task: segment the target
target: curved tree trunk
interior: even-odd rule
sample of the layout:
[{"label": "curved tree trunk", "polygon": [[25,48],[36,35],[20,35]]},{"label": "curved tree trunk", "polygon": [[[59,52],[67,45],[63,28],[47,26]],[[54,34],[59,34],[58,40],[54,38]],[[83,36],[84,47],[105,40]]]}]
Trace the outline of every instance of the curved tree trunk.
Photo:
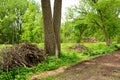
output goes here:
[{"label": "curved tree trunk", "polygon": [[[110,38],[110,36],[108,36],[107,32],[105,28],[106,28],[104,23],[103,16],[104,18],[102,11],[99,9],[97,9],[97,11],[99,15],[101,23],[101,25],[95,21],[96,24],[100,27],[103,32],[105,40],[107,46],[109,46],[113,43],[112,42]],[[97,3],[98,0],[91,0],[95,3]]]},{"label": "curved tree trunk", "polygon": [[45,39],[44,37],[45,48],[46,54],[51,55],[55,55],[55,38],[53,25],[52,16],[51,9],[50,0],[41,0],[42,10],[43,16],[44,30],[44,35]]},{"label": "curved tree trunk", "polygon": [[106,45],[109,46],[112,44],[110,37],[108,36],[104,26],[103,27],[103,31],[105,39]]}]

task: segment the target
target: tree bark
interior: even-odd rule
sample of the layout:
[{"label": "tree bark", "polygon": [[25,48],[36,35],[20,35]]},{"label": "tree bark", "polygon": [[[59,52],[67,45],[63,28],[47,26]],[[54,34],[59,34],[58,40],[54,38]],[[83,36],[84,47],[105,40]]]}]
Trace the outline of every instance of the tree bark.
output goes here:
[{"label": "tree bark", "polygon": [[[101,25],[99,24],[95,21],[95,24],[99,26],[103,32],[105,40],[107,46],[110,46],[112,43],[110,37],[109,35],[108,37],[107,31],[106,31],[103,19],[103,15],[101,10],[98,9],[97,11],[100,17],[101,23]],[[96,4],[98,1],[99,0],[91,0]]]},{"label": "tree bark", "polygon": [[111,41],[109,36],[108,36],[104,26],[103,27],[103,31],[106,43],[107,46],[110,46],[111,45]]},{"label": "tree bark", "polygon": [[120,36],[118,35],[117,34],[116,39],[117,44],[119,44],[120,42]]},{"label": "tree bark", "polygon": [[44,38],[45,36],[44,40],[45,46],[45,50],[46,54],[51,55],[55,55],[55,38],[53,24],[52,18],[52,14],[51,9],[50,0],[41,0],[42,10],[43,16],[44,30]]},{"label": "tree bark", "polygon": [[53,24],[55,36],[56,42],[56,46],[55,44],[56,50],[56,56],[58,57],[60,53],[61,49],[60,40],[60,33],[61,19],[62,5],[62,0],[55,0],[54,2],[54,6],[53,19]]},{"label": "tree bark", "polygon": [[107,46],[110,46],[112,44],[111,42],[110,35],[109,37],[106,31],[105,26],[103,21],[103,17],[102,12],[101,10],[98,10],[99,13],[102,26],[101,26],[103,31],[106,43]]}]

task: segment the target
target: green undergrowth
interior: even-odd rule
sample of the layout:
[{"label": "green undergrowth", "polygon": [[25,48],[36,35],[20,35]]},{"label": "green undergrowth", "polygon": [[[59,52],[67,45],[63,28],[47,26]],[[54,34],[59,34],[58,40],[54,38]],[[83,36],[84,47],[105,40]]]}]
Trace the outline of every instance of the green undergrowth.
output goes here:
[{"label": "green undergrowth", "polygon": [[0,80],[26,80],[27,77],[27,80],[30,76],[31,75],[37,73],[41,73],[41,72],[53,70],[58,68],[62,66],[68,66],[73,64],[81,60],[79,56],[76,56],[79,54],[72,52],[74,53],[69,53],[69,55],[64,53],[61,53],[60,58],[58,59],[53,56],[51,56],[47,57],[45,61],[39,64],[38,65],[31,68],[27,68],[19,67],[13,69],[7,72],[5,72],[1,70],[0,73]]},{"label": "green undergrowth", "polygon": [[11,47],[13,45],[9,44],[0,44],[0,49],[8,47]]},{"label": "green undergrowth", "polygon": [[[0,70],[0,80],[28,80],[31,75],[44,72],[44,71],[48,71],[56,69],[62,66],[69,66],[74,64],[78,62],[85,61],[83,60],[88,60],[97,56],[102,55],[106,53],[107,53],[117,50],[117,46],[115,45],[109,46],[111,47],[106,47],[105,44],[83,44],[86,46],[91,50],[88,52],[79,53],[73,50],[74,51],[71,51],[67,50],[67,48],[74,45],[75,44],[68,44],[67,46],[67,42],[66,44],[62,44],[62,52],[60,56],[60,58],[58,58],[58,59],[53,56],[48,56],[45,61],[31,68],[18,67],[11,70],[7,72]],[[43,44],[42,45],[43,47]]]},{"label": "green undergrowth", "polygon": [[87,55],[92,56],[100,55],[112,52],[118,49],[118,46],[117,45],[105,46],[103,45],[105,44],[100,44],[96,46],[93,47],[95,48],[88,48],[91,50],[87,52],[83,52],[83,55]]}]

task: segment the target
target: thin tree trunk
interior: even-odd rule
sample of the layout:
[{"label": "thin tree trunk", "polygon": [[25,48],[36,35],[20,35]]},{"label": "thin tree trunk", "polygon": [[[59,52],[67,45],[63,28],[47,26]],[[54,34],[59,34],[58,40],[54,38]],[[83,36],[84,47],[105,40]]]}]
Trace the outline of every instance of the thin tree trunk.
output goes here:
[{"label": "thin tree trunk", "polygon": [[44,40],[45,46],[45,50],[48,55],[55,55],[55,38],[53,25],[52,16],[50,2],[50,0],[41,0],[42,10],[43,16],[44,30],[44,36],[45,36]]},{"label": "thin tree trunk", "polygon": [[[96,25],[98,25],[102,30],[104,34],[104,36],[106,43],[107,46],[110,46],[112,43],[110,38],[107,34],[104,23],[103,18],[102,11],[98,9],[97,11],[99,14],[101,22],[101,25],[99,25],[95,20]],[[98,0],[91,0],[95,3],[97,3]]]},{"label": "thin tree trunk", "polygon": [[60,53],[61,49],[60,40],[60,30],[61,22],[61,18],[62,4],[62,0],[55,0],[54,2],[54,6],[53,19],[53,24],[55,35],[56,43],[55,47],[56,45],[56,57],[58,57]]},{"label": "thin tree trunk", "polygon": [[102,26],[101,26],[103,31],[106,43],[107,46],[110,46],[111,45],[111,41],[110,38],[107,34],[104,23],[103,18],[103,16],[101,10],[98,10],[99,13]]},{"label": "thin tree trunk", "polygon": [[15,42],[15,28],[16,27],[12,26],[12,44],[16,43]]},{"label": "thin tree trunk", "polygon": [[116,42],[119,43],[120,43],[120,36],[118,35],[116,35]]},{"label": "thin tree trunk", "polygon": [[105,31],[105,27],[103,27],[103,31],[106,43],[107,46],[110,46],[111,45],[111,41],[107,34],[106,29]]}]

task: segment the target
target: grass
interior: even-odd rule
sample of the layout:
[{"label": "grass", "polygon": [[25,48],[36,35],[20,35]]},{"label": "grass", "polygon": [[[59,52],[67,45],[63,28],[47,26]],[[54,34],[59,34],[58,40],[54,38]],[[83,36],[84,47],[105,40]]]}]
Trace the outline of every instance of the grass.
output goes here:
[{"label": "grass", "polygon": [[[111,52],[117,49],[117,47],[115,45],[108,47],[105,46],[105,43],[93,43],[87,44],[89,43],[84,43],[85,46],[89,47],[90,51],[91,52],[87,52],[79,53],[73,50],[72,51],[68,50],[68,46],[69,47],[74,45],[74,43],[63,43],[61,44],[62,48],[62,52],[59,59],[57,59],[53,56],[48,56],[45,61],[31,68],[27,68],[21,67],[15,68],[8,72],[3,72],[5,71],[0,70],[0,80],[25,80],[29,78],[32,74],[41,73],[45,71],[48,71],[56,69],[62,66],[69,66],[74,64],[78,62],[85,61],[83,60],[88,60],[97,56],[99,56],[106,53]],[[37,44],[37,46],[39,46],[41,48],[45,47],[43,45],[45,44],[41,43],[43,44]],[[0,45],[0,48],[4,47],[2,46],[4,45]],[[49,78],[47,79],[45,80],[53,80]]]},{"label": "grass", "polygon": [[0,44],[0,49],[11,46],[11,44]]},{"label": "grass", "polygon": [[61,54],[59,59],[57,59],[53,56],[51,56],[47,57],[45,61],[31,68],[26,68],[20,67],[10,70],[12,71],[6,72],[5,72],[1,70],[0,73],[0,80],[15,80],[13,79],[18,80],[26,80],[26,77],[28,79],[30,75],[37,73],[41,73],[42,72],[56,69],[62,66],[69,66],[73,64],[79,62],[77,61],[81,61],[84,60],[79,57],[79,55],[78,57],[76,53],[70,53],[69,55],[64,53]]},{"label": "grass", "polygon": [[86,46],[90,49],[90,52],[84,52],[83,54],[92,56],[105,54],[108,53],[109,53],[113,51],[117,50],[118,46],[117,45],[113,45],[109,46],[109,47],[104,44],[106,43],[100,43],[96,44],[94,43],[92,44],[87,45],[89,44],[83,44]]}]

